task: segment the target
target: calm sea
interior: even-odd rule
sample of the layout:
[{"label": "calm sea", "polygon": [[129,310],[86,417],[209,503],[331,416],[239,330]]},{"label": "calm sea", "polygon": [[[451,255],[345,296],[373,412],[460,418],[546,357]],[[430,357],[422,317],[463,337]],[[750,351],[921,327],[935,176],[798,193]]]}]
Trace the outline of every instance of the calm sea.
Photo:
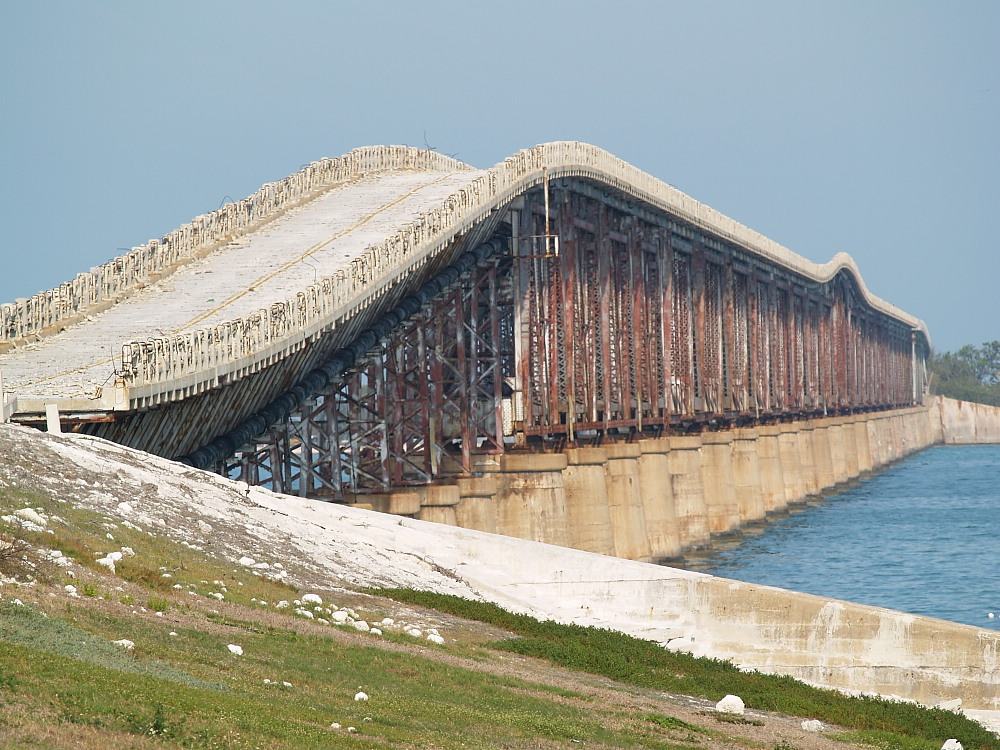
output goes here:
[{"label": "calm sea", "polygon": [[718,575],[1000,630],[1000,446],[939,446],[927,450],[872,477],[857,482],[844,491],[749,532],[741,538],[688,561],[685,567]]}]

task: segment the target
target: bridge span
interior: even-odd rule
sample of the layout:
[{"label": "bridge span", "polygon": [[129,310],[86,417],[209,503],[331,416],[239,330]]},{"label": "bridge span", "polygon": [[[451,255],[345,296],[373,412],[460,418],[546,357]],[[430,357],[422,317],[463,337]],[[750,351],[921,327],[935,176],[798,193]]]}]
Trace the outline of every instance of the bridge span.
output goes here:
[{"label": "bridge span", "polygon": [[594,146],[560,141],[522,151],[483,171],[436,153],[405,147],[369,147],[321,161],[46,292],[0,306],[0,371],[4,418],[38,426],[57,411],[63,426],[202,467],[215,468],[282,491],[335,500],[481,476],[482,456],[564,449],[913,407],[924,399],[929,337],[924,323],[869,292],[854,261],[844,252],[823,265],[811,262]]}]

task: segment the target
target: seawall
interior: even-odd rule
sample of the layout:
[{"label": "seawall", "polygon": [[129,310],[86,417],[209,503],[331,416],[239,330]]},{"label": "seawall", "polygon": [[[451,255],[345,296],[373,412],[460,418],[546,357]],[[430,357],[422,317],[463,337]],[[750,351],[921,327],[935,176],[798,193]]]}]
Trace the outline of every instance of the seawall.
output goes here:
[{"label": "seawall", "polygon": [[1000,407],[986,405],[953,399],[937,398],[936,404],[943,429],[942,441],[946,444],[1000,444]]},{"label": "seawall", "polygon": [[[899,697],[931,705],[960,698],[965,709],[1000,712],[1000,632],[643,562],[669,559],[790,509],[811,497],[939,443],[1000,442],[1000,409],[935,397],[923,407],[568,450],[558,454],[513,454],[482,461],[482,476],[445,488],[383,496],[376,501],[385,509],[456,526],[424,539],[411,526],[405,542],[462,576],[479,592],[507,607],[542,617],[612,628],[699,655],[729,659],[743,668],[788,675],[827,687]],[[483,536],[476,529],[502,534]]]}]

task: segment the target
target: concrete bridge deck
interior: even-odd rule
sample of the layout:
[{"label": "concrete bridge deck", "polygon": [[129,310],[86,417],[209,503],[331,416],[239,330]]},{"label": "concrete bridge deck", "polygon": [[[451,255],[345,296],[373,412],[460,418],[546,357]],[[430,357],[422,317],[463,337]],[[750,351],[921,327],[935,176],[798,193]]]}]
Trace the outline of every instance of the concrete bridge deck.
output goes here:
[{"label": "concrete bridge deck", "polygon": [[151,337],[165,337],[251,315],[288,298],[320,279],[343,270],[367,248],[384,240],[400,226],[413,221],[480,176],[480,171],[437,172],[406,170],[365,175],[347,184],[336,185],[317,197],[280,215],[252,234],[231,241],[202,258],[189,262],[172,274],[133,293],[119,303],[53,336],[0,355],[0,366],[7,389],[18,392],[21,400],[63,398],[93,398],[98,390],[113,383],[124,343]]}]

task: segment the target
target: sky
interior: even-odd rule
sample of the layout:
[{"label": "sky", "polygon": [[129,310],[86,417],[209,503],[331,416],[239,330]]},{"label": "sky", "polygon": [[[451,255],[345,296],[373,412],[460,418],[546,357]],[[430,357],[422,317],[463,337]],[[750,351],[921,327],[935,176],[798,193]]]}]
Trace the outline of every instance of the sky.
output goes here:
[{"label": "sky", "polygon": [[431,147],[482,169],[537,143],[572,139],[597,145],[817,263],[843,250],[855,257],[869,291],[926,322],[937,352],[1000,339],[1000,247],[995,232],[1000,212],[1000,5],[995,1],[843,0],[690,0],[439,2],[302,0],[279,2],[213,0],[0,2],[0,303],[48,289],[316,160],[375,143]]}]

